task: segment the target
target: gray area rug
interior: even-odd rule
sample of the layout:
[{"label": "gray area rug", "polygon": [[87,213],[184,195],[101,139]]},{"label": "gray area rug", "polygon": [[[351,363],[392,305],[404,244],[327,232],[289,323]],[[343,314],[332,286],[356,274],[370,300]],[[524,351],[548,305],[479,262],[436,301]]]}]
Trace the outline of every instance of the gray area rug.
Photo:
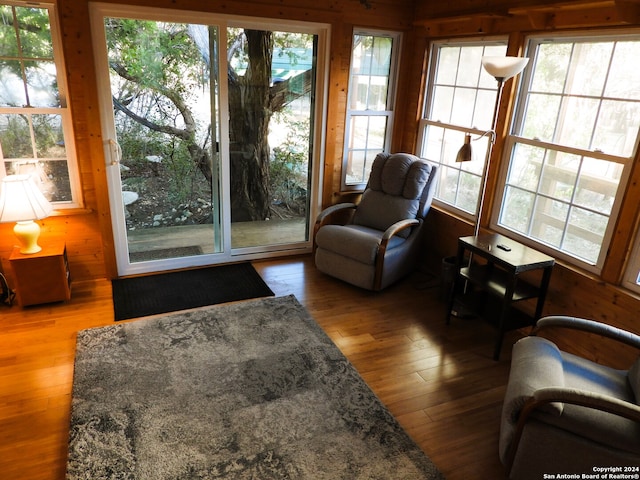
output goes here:
[{"label": "gray area rug", "polygon": [[393,418],[338,349],[292,295],[223,305],[78,332],[74,379],[67,479],[133,479],[140,480],[171,479],[332,479],[441,479],[442,475]]}]

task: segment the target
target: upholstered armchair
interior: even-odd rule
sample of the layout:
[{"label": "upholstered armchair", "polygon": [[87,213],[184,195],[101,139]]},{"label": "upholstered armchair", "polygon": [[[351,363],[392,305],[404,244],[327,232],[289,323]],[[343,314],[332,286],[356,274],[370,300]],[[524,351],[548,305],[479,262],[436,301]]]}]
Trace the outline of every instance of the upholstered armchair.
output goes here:
[{"label": "upholstered armchair", "polygon": [[[538,336],[530,336],[520,340],[514,345],[510,373],[502,413],[499,450],[501,460],[508,470],[510,479],[541,479],[546,474],[597,474],[596,467],[632,467],[640,464],[640,356],[628,370],[618,370],[560,350],[553,342]],[[640,336],[602,323],[571,317],[556,316],[539,319],[534,334],[547,327],[571,328],[610,338],[640,350]]]},{"label": "upholstered armchair", "polygon": [[[423,220],[430,207],[436,182],[436,167],[413,155],[402,153],[391,154],[381,153],[374,160],[367,186],[358,205],[351,203],[344,203],[332,206],[321,212],[317,219],[314,231],[315,247],[315,264],[320,271],[361,288],[377,291],[390,285],[408,274],[418,266],[420,256]],[[333,224],[331,220],[347,211],[352,212],[346,224]]]}]

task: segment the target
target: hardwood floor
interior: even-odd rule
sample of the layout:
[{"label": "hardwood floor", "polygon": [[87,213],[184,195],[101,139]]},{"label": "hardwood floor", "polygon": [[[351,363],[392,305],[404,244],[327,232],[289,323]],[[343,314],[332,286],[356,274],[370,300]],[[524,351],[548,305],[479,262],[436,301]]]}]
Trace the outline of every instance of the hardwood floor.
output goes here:
[{"label": "hardwood floor", "polygon": [[[510,346],[519,334],[514,332],[507,336],[500,362],[492,360],[495,330],[480,321],[455,319],[447,327],[437,278],[419,273],[381,293],[366,292],[323,275],[315,269],[309,256],[253,263],[277,296],[292,294],[305,306],[354,365],[374,391],[449,480],[468,479],[505,478],[497,456],[499,417],[510,361]],[[31,307],[0,307],[0,480],[59,480],[65,477],[66,455],[76,332],[81,329],[113,323],[110,281],[100,280],[74,283],[71,302]]]}]

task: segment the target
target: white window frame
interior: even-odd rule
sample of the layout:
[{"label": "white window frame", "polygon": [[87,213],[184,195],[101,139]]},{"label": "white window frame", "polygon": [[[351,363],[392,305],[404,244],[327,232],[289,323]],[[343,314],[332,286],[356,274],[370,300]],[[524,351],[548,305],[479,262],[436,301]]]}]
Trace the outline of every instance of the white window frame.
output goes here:
[{"label": "white window frame", "polygon": [[[417,155],[439,166],[439,174],[441,179],[451,170],[459,172],[454,202],[445,200],[444,181],[439,181],[433,200],[434,204],[441,208],[469,221],[475,221],[477,206],[479,199],[483,172],[485,167],[486,155],[491,136],[485,134],[491,127],[490,122],[493,109],[488,112],[488,125],[459,125],[434,117],[433,111],[438,65],[441,49],[446,47],[495,48],[503,48],[506,54],[508,38],[504,36],[467,39],[448,39],[432,42],[429,55],[429,65],[423,114],[418,125],[418,137],[415,151]],[[455,164],[456,153],[464,142],[464,137],[467,133],[472,135],[473,145],[474,161]],[[427,129],[436,127],[442,130],[441,148],[436,158],[431,155],[427,144],[428,136]],[[493,91],[497,96],[497,83],[491,78],[491,87],[480,86],[480,76],[474,87],[465,85],[465,89],[474,90],[476,97],[479,91]],[[475,198],[474,206],[465,209],[457,199],[462,195]],[[473,193],[460,186],[464,176],[467,182],[473,184]],[[480,75],[487,74],[481,68]],[[478,57],[478,67],[481,62]],[[491,108],[495,102],[495,96]]]},{"label": "white window frame", "polygon": [[[28,3],[5,0],[0,0],[1,4],[10,6],[39,8],[48,10],[54,62],[56,69],[56,77],[60,102],[60,107],[0,107],[0,114],[53,114],[61,116],[61,120],[65,146],[67,168],[69,176],[69,185],[72,199],[65,201],[51,202],[55,209],[70,209],[83,207],[75,144],[75,138],[71,113],[68,103],[68,93],[66,81],[66,69],[62,51],[62,42],[58,19],[57,8],[54,3],[42,3],[36,2]],[[7,176],[5,161],[0,145],[0,178]],[[22,163],[37,163],[38,159],[34,153],[34,157],[17,159]]]},{"label": "white window frame", "polygon": [[[395,104],[396,106],[396,92],[402,36],[401,32],[355,28],[353,32],[352,39],[356,36],[369,36],[391,38],[392,42],[391,61],[388,79],[386,110],[354,110],[350,108],[352,91],[350,87],[348,95],[345,128],[345,135],[341,181],[341,190],[346,191],[359,191],[364,190],[368,177],[368,172],[377,153],[384,152],[389,153],[393,130]],[[384,145],[382,149],[374,151],[365,147],[364,149],[352,148],[351,143],[352,134],[351,125],[353,117],[365,117],[370,118],[383,116],[387,119],[384,139]],[[349,166],[349,158],[354,151],[362,151],[366,154],[364,169],[365,173],[363,182],[348,182],[347,177]],[[349,82],[350,86],[354,74],[353,49],[352,46],[350,63]]]},{"label": "white window frame", "polygon": [[[492,229],[515,238],[557,258],[579,267],[587,271],[599,274],[602,270],[610,242],[615,230],[615,225],[628,179],[640,136],[636,137],[635,145],[629,157],[613,155],[597,150],[588,150],[553,142],[546,142],[536,138],[525,138],[519,135],[524,119],[524,114],[528,99],[527,93],[535,71],[537,46],[550,39],[551,35],[534,35],[527,38],[527,56],[531,56],[531,62],[522,74],[511,133],[507,138],[503,150],[502,166],[496,194],[496,200],[491,217],[491,225]],[[597,260],[592,262],[551,245],[547,244],[536,238],[525,235],[500,223],[504,208],[511,157],[516,145],[525,145],[556,152],[610,162],[621,165],[622,169],[614,201],[608,216],[607,226],[602,238],[601,246]],[[619,41],[627,37],[640,38],[636,32],[572,32],[555,34],[551,37],[560,41],[572,41],[577,42],[593,40],[604,40]],[[547,198],[540,193],[536,193],[536,199]],[[574,205],[572,199],[569,208]]]}]

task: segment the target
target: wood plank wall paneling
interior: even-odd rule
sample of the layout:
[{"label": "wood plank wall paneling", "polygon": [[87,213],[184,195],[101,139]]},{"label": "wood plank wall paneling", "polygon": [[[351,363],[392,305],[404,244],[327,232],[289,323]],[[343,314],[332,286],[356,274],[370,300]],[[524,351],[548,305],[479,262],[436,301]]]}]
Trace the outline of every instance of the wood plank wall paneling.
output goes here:
[{"label": "wood plank wall paneling", "polygon": [[[332,25],[330,60],[329,86],[327,102],[327,124],[326,131],[327,141],[325,145],[325,159],[323,171],[323,181],[322,204],[327,206],[338,202],[336,192],[340,192],[341,182],[342,153],[344,148],[344,141],[348,86],[349,78],[353,25],[343,22]],[[348,36],[349,42],[345,41]]]},{"label": "wood plank wall paneling", "polygon": [[[422,115],[421,107],[424,102],[424,90],[427,78],[428,46],[427,32],[423,29],[415,29],[405,34],[401,54],[403,59],[397,89],[397,106],[395,114],[394,137],[397,151],[414,152],[417,141],[417,124]],[[414,126],[408,129],[407,126]]]}]

